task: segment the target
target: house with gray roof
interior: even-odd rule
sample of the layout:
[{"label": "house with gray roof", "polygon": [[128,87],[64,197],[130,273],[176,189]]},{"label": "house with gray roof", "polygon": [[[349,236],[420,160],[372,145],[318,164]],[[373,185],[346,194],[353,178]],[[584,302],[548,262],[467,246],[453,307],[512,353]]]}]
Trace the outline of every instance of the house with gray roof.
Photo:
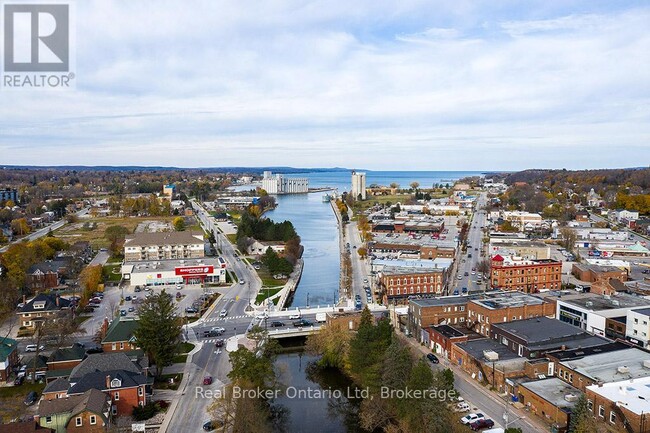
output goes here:
[{"label": "house with gray roof", "polygon": [[57,433],[66,433],[72,431],[98,431],[105,430],[111,424],[112,402],[109,396],[97,389],[90,389],[82,394],[49,400],[41,399],[36,419],[41,426],[51,428]]}]

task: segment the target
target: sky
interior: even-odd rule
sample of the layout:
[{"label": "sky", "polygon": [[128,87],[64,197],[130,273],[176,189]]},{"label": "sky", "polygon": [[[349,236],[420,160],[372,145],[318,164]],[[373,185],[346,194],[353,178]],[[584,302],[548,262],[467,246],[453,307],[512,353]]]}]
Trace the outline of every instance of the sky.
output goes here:
[{"label": "sky", "polygon": [[362,0],[348,1],[86,1],[74,2],[72,24],[75,71],[75,88],[62,90],[0,89],[0,165],[154,165],[192,167],[242,166],[355,167],[378,170],[516,170],[530,168],[597,168],[649,166],[650,160],[650,4],[646,1],[551,0],[511,1]]}]

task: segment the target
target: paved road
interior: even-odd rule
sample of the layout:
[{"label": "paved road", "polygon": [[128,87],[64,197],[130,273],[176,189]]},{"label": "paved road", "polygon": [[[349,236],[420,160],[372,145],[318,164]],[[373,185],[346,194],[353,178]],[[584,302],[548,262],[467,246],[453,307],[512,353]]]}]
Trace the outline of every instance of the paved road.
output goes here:
[{"label": "paved road", "polygon": [[[67,224],[67,220],[64,218],[50,225],[36,231],[22,238],[13,241],[12,243],[22,242],[24,240],[31,241],[47,235],[50,231],[54,231],[62,227]],[[78,218],[88,213],[89,209],[85,208],[75,214]],[[0,252],[4,252],[8,247],[11,243],[1,248],[0,247]]]},{"label": "paved road", "polygon": [[[477,268],[478,264],[484,257],[481,256],[481,252],[486,250],[483,244],[483,229],[486,225],[487,221],[487,213],[481,209],[485,206],[487,199],[486,193],[481,193],[477,199],[474,206],[475,210],[471,218],[467,240],[468,247],[466,252],[459,251],[457,267],[457,273],[450,276],[454,279],[450,286],[451,290],[458,290],[458,294],[462,293],[462,288],[466,287],[469,292],[482,291],[489,286],[488,279],[484,279],[482,285],[477,284],[478,272],[472,271],[473,268]],[[459,280],[457,276],[461,277]]]}]

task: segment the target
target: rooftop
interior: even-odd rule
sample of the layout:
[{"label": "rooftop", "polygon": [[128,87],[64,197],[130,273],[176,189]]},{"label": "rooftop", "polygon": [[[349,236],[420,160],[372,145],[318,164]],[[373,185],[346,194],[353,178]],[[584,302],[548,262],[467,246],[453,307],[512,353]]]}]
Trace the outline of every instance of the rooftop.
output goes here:
[{"label": "rooftop", "polygon": [[422,246],[426,246],[444,248],[455,249],[457,243],[451,239],[435,239],[427,235],[424,235],[418,238],[414,238],[404,234],[396,234],[391,236],[381,235],[375,235],[373,241],[375,244],[394,245],[400,245],[413,246],[418,248]]},{"label": "rooftop", "polygon": [[526,362],[525,358],[519,356],[507,347],[494,340],[487,338],[468,340],[467,342],[457,343],[455,345],[476,359],[486,360],[485,355],[486,352],[494,352],[498,354],[498,362],[511,361],[517,361]]},{"label": "rooftop", "polygon": [[447,258],[437,258],[433,260],[403,259],[390,260],[384,259],[377,259],[372,261],[372,265],[380,267],[403,268],[411,270],[416,270],[420,269],[424,271],[439,269],[446,269],[451,266],[454,260]]},{"label": "rooftop", "polygon": [[438,325],[429,327],[442,335],[447,338],[457,338],[466,336],[466,334],[455,328],[446,324]]},{"label": "rooftop", "polygon": [[[18,314],[39,311],[54,311],[69,307],[70,301],[57,295],[53,295],[42,293],[40,293],[31,300],[25,304]],[[58,300],[58,306],[56,305]]]},{"label": "rooftop", "polygon": [[642,297],[623,293],[618,293],[614,296],[608,296],[589,293],[583,293],[562,297],[558,301],[592,311],[598,311],[616,309],[630,308],[650,306],[650,300]]},{"label": "rooftop", "polygon": [[62,362],[76,360],[81,360],[85,357],[86,353],[85,348],[79,344],[75,344],[70,347],[60,348],[53,352],[48,359],[48,363],[58,362]]},{"label": "rooftop", "polygon": [[644,361],[650,362],[650,354],[642,350],[635,348],[629,348],[615,352],[615,357],[610,353],[603,353],[586,356],[578,359],[562,361],[560,364],[581,374],[592,379],[593,381],[610,382],[618,380],[624,380],[633,379],[650,376],[650,367],[644,367]]},{"label": "rooftop", "polygon": [[629,349],[630,345],[617,341],[610,343],[596,346],[573,349],[551,351],[546,353],[547,356],[551,356],[561,361],[575,359],[579,359],[587,356],[604,353],[608,353],[621,350]]},{"label": "rooftop", "polygon": [[520,386],[524,387],[555,406],[566,412],[570,412],[575,405],[577,401],[567,401],[566,397],[570,395],[572,396],[579,397],[582,393],[576,388],[570,385],[558,378],[547,378],[547,379],[521,383]]},{"label": "rooftop", "polygon": [[125,262],[122,267],[122,272],[137,273],[150,273],[155,270],[158,271],[173,271],[177,267],[200,266],[214,266],[215,270],[221,267],[221,265],[216,258],[210,258],[204,257],[202,258],[171,260],[145,261]]},{"label": "rooftop", "polygon": [[4,338],[0,338],[0,361],[4,361],[14,350],[16,350],[17,345],[17,341],[13,339],[6,337],[2,337]]},{"label": "rooftop", "polygon": [[72,370],[70,377],[71,381],[78,379],[90,373],[107,371],[112,370],[124,370],[136,373],[141,371],[140,367],[133,362],[124,352],[115,352],[113,353],[107,353],[91,354],[83,361]]},{"label": "rooftop", "polygon": [[588,386],[587,389],[599,395],[624,407],[628,410],[638,415],[650,412],[650,376],[638,379],[630,380],[624,380],[615,382],[605,383],[601,386],[597,385]]},{"label": "rooftop", "polygon": [[130,341],[134,338],[133,333],[139,322],[134,318],[121,318],[113,320],[107,331],[106,335],[102,341],[102,344],[106,343]]},{"label": "rooftop", "polygon": [[189,231],[183,231],[179,232],[148,232],[131,234],[125,237],[125,247],[142,246],[173,245],[186,244],[203,244],[203,237],[202,233]]},{"label": "rooftop", "polygon": [[86,410],[88,410],[99,415],[103,414],[109,398],[107,395],[96,389],[90,389],[82,394],[49,400],[41,400],[39,407],[39,416],[43,417],[63,413],[69,413],[73,416]]},{"label": "rooftop", "polygon": [[467,296],[448,296],[437,298],[423,298],[409,299],[409,303],[422,307],[442,306],[447,305],[455,305],[466,304],[470,300],[475,298],[479,295],[471,295]]},{"label": "rooftop", "polygon": [[472,302],[492,310],[500,309],[509,307],[512,308],[522,307],[525,305],[540,305],[544,303],[542,299],[520,292],[505,292],[507,293],[488,294],[486,298],[472,300]]}]

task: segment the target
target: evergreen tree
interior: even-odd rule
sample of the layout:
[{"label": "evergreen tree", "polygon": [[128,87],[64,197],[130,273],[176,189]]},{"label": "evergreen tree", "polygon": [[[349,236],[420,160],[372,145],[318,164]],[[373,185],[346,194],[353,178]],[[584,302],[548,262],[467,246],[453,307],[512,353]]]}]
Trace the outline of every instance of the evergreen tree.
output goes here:
[{"label": "evergreen tree", "polygon": [[133,333],[137,343],[147,354],[152,362],[156,364],[156,376],[160,376],[164,367],[170,364],[178,349],[181,331],[181,322],[175,314],[175,306],[171,296],[163,290],[160,294],[154,294],[145,299],[139,308],[139,322]]}]

